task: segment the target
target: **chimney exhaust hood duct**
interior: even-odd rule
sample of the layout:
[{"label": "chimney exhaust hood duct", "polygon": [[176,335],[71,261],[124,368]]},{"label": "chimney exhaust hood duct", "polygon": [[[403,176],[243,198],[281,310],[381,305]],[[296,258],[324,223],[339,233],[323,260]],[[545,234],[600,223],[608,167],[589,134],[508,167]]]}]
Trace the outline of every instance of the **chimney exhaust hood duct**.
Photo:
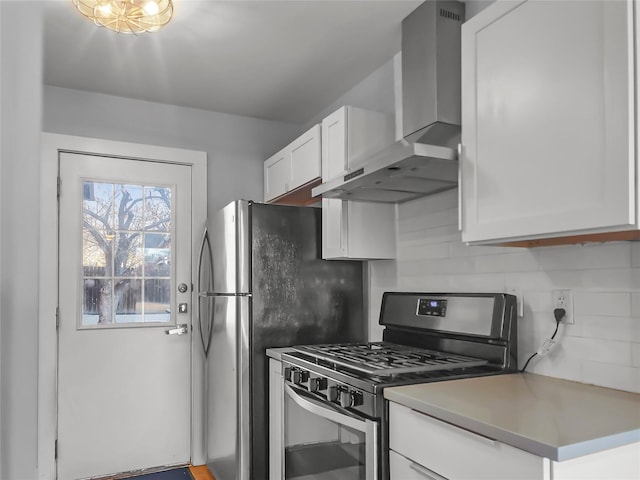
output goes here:
[{"label": "chimney exhaust hood duct", "polygon": [[400,203],[453,188],[458,185],[458,169],[457,154],[454,148],[460,138],[461,107],[461,25],[464,20],[464,4],[457,1],[427,0],[402,21],[402,112],[396,112],[397,117],[402,116],[403,138],[382,150],[353,159],[351,171],[345,175],[326,182],[313,189],[311,194],[327,198],[394,203]]}]

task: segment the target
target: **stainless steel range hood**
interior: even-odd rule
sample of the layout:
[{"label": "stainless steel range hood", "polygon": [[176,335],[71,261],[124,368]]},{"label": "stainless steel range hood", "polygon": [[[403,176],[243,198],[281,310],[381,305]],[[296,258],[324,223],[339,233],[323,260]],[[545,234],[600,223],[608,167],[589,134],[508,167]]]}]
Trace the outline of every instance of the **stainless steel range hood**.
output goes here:
[{"label": "stainless steel range hood", "polygon": [[352,200],[392,203],[399,203],[453,188],[458,184],[458,170],[457,155],[452,148],[409,142],[402,140],[373,155],[368,155],[361,167],[355,169],[347,175],[322,184],[314,189],[325,198],[336,198]]},{"label": "stainless steel range hood", "polygon": [[381,151],[352,160],[350,172],[343,176],[325,182],[312,190],[313,196],[391,203],[400,203],[456,187],[458,180],[457,154],[454,146],[458,143],[460,134],[460,69],[461,25],[464,20],[464,4],[456,1],[427,0],[402,21],[402,108],[396,112],[396,120],[402,119],[403,138]]}]

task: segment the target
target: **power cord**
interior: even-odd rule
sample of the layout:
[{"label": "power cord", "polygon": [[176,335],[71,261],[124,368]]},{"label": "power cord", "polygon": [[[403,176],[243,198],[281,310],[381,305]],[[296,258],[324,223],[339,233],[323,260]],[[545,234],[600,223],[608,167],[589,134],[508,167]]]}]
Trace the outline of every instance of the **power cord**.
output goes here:
[{"label": "power cord", "polygon": [[529,357],[524,366],[520,371],[521,372],[525,371],[529,363],[533,358],[539,354],[542,356],[547,354],[555,344],[554,338],[556,337],[561,321],[566,315],[566,310],[562,308],[557,308],[553,311],[556,322],[556,327],[554,332],[552,336],[534,353]]}]

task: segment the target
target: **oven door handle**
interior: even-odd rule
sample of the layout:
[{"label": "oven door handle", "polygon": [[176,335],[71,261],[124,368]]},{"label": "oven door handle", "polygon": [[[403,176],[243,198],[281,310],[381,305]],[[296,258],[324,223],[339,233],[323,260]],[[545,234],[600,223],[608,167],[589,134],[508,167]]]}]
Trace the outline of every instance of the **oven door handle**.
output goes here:
[{"label": "oven door handle", "polygon": [[328,408],[319,401],[303,397],[295,392],[289,385],[285,385],[284,387],[287,394],[298,406],[311,413],[332,421],[346,426],[367,434],[367,423],[363,420],[357,419],[353,417]]}]

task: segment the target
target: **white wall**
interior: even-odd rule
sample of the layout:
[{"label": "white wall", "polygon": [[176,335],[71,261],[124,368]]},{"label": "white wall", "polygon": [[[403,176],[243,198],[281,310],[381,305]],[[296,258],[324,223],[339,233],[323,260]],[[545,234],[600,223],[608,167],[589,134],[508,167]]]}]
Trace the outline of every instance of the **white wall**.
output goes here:
[{"label": "white wall", "polygon": [[300,131],[300,126],[291,124],[130,99],[45,85],[44,93],[43,130],[47,132],[206,151],[208,155],[208,179],[209,191],[208,210],[210,214],[233,200],[241,198],[259,201],[263,201],[263,161],[293,139]]},{"label": "white wall", "polygon": [[32,480],[36,478],[38,304],[34,299],[38,298],[39,196],[39,138],[41,127],[42,67],[41,7],[35,2],[1,1],[0,6],[1,15],[0,34],[0,70],[1,74],[0,109],[1,128],[0,169],[0,272],[1,294],[0,298],[1,404],[0,420],[1,462],[0,478],[4,480]]},{"label": "white wall", "polygon": [[[500,292],[512,288],[522,289],[524,300],[524,317],[519,320],[519,366],[553,333],[555,323],[552,312],[551,291],[555,289],[569,289],[573,292],[575,325],[560,326],[557,346],[549,355],[532,360],[527,370],[545,375],[640,393],[640,242],[619,242],[529,249],[483,246],[467,246],[461,242],[461,235],[458,230],[457,189],[447,192],[400,205],[398,256],[394,266],[375,272],[371,281],[373,285],[383,285],[409,291]],[[378,287],[371,295],[379,297],[383,290]]]},{"label": "white wall", "polygon": [[313,125],[321,122],[323,118],[344,105],[348,105],[389,114],[394,116],[394,81],[393,58],[392,58],[377,69],[352,88],[326,107],[307,122],[303,128],[308,129]]},{"label": "white wall", "polygon": [[465,6],[465,18],[469,19],[474,16],[489,5],[495,1],[493,0],[464,0]]}]

